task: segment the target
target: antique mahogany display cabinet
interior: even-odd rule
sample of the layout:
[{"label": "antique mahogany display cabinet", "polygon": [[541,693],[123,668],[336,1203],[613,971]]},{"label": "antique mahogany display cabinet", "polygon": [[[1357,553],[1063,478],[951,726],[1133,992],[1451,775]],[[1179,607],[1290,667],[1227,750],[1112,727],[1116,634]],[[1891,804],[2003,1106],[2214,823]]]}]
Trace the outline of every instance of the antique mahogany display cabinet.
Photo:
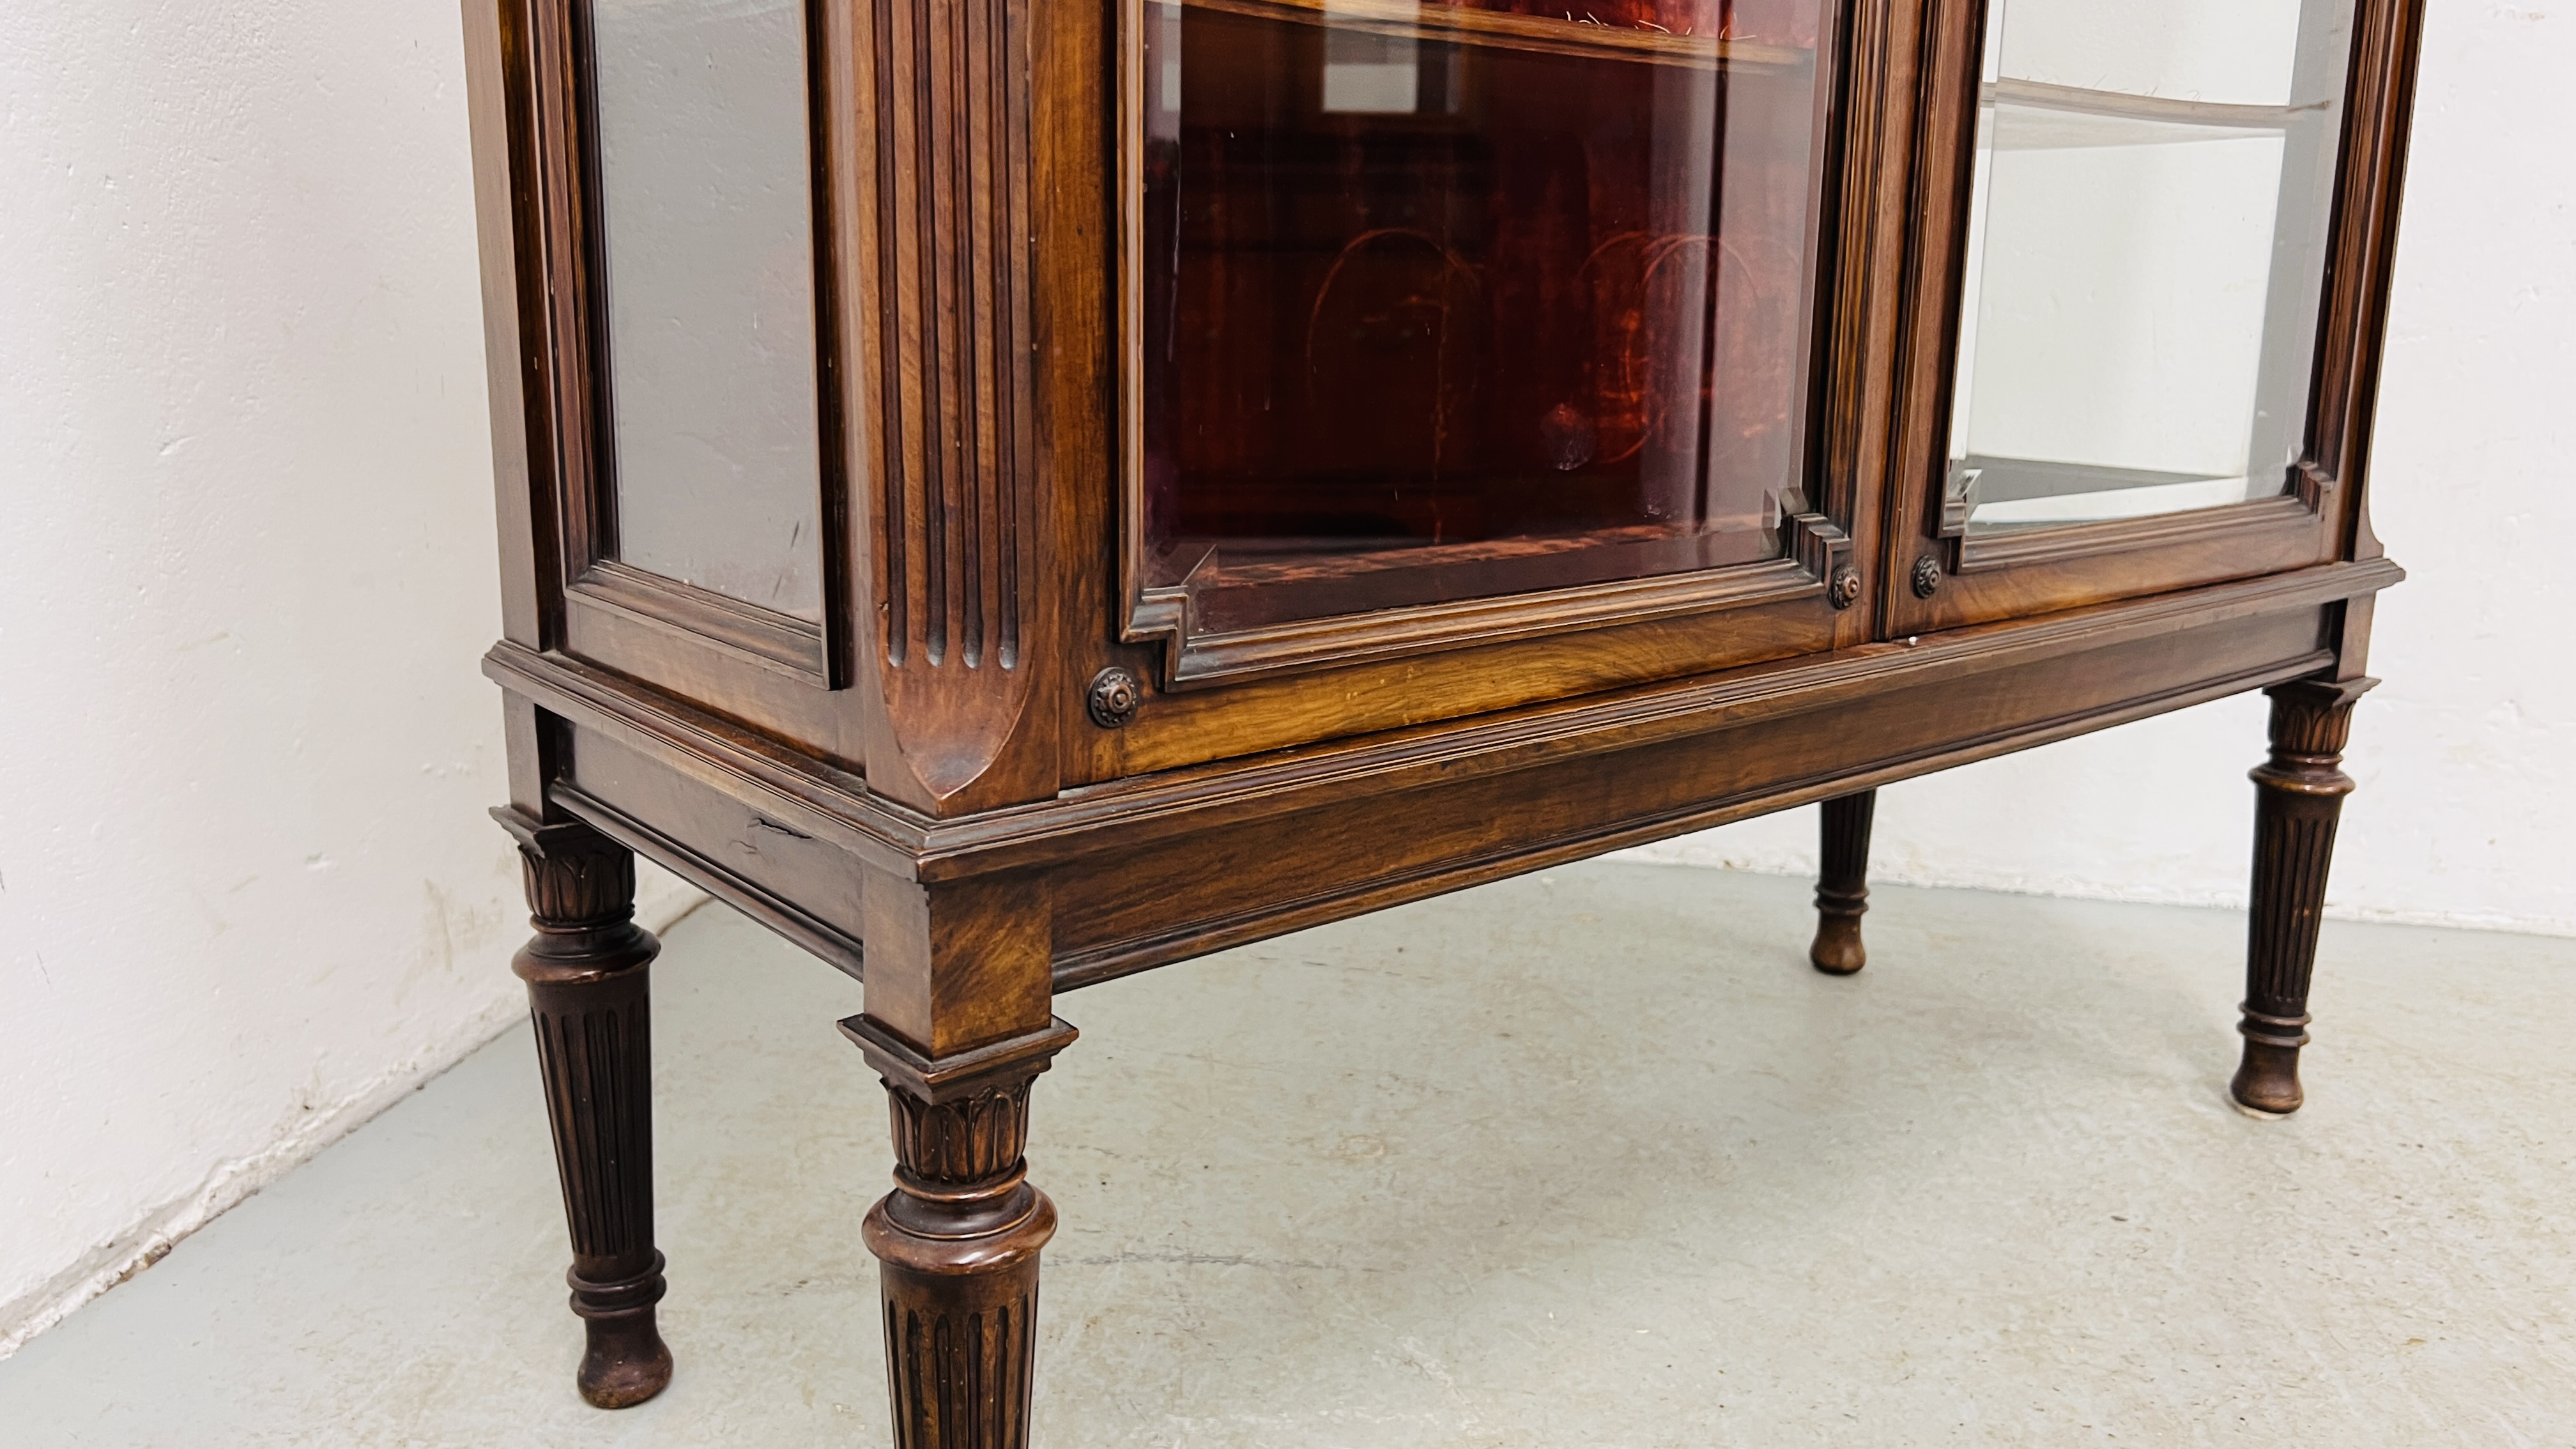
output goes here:
[{"label": "antique mahogany display cabinet", "polygon": [[1857,971],[1872,793],[1878,785],[2255,688],[2273,701],[2258,802],[2239,1102],[2267,1114],[2297,1108],[2308,983],[2374,596],[2393,582],[2362,497],[2422,0],[899,0],[465,0],[507,609],[485,671],[505,691],[512,800],[538,932],[515,964],[530,986],[589,1347],[577,1381],[603,1407],[649,1398],[670,1376],[651,1208],[646,934],[631,921],[634,852],[655,859],[862,982],[863,1013],[839,1024],[890,1093],[894,1190],[869,1211],[898,1443],[920,1449],[1025,1443],[1041,1254],[1056,1212],[1022,1167],[1034,1079],[1076,1038],[1057,1005],[1073,989],[1286,931],[1764,812],[1822,804],[1819,969]]}]

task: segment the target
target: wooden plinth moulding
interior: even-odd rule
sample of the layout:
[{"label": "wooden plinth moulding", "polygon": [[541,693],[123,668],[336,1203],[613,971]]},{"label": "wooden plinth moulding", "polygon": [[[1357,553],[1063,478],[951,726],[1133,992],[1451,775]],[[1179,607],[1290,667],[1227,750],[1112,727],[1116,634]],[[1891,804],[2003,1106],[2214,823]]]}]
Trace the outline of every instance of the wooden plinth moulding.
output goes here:
[{"label": "wooden plinth moulding", "polygon": [[839,1023],[880,1075],[889,1095],[897,1187],[867,1213],[862,1236],[879,1263],[891,1408],[898,1449],[1024,1449],[1028,1442],[1040,1253],[1058,1220],[1051,1200],[1026,1180],[1024,1156],[1031,1086],[1076,1032],[1058,1019],[1042,1030],[934,1061],[864,1014]]},{"label": "wooden plinth moulding", "polygon": [[1825,800],[1821,806],[1820,870],[1815,902],[1819,923],[1810,954],[1811,963],[1820,971],[1841,976],[1855,973],[1865,965],[1866,957],[1860,921],[1867,909],[1867,866],[1875,800],[1874,789]]},{"label": "wooden plinth moulding", "polygon": [[670,1381],[674,1362],[658,1331],[655,1306],[665,1293],[664,1259],[653,1243],[648,971],[659,943],[633,920],[635,873],[633,854],[581,823],[542,824],[515,810],[492,812],[519,841],[535,935],[513,960],[514,971],[526,982],[574,1258],[569,1277],[572,1310],[585,1321],[587,1346],[575,1380],[584,1399],[600,1408],[621,1408],[651,1399]]},{"label": "wooden plinth moulding", "polygon": [[2348,740],[2353,703],[2378,681],[2365,677],[2342,681],[2302,680],[2265,690],[2271,701],[2269,759],[2250,773],[2258,788],[2247,965],[2247,992],[2239,1028],[2244,1039],[2242,1061],[2230,1087],[2237,1102],[2256,1111],[2286,1115],[2304,1102],[2298,1071],[2299,1050],[2307,1043],[2307,1005],[2329,868],[2342,802],[2356,783],[2338,767]]}]

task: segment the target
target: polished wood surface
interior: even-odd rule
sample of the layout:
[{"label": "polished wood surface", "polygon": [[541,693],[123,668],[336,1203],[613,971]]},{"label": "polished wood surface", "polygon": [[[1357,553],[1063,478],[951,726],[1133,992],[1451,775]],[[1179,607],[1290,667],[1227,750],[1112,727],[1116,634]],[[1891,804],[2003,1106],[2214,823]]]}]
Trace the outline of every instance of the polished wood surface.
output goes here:
[{"label": "polished wood surface", "polygon": [[2328,872],[2343,800],[2356,786],[2338,767],[2349,736],[2354,703],[2378,681],[2363,676],[2336,681],[2302,680],[2270,689],[2270,759],[2250,773],[2258,788],[2247,963],[2247,987],[2239,1030],[2244,1039],[2241,1065],[2230,1086],[2240,1105],[2280,1115],[2297,1110],[2305,1100],[2298,1076],[2298,1052],[2308,1042],[2306,1005],[2320,931]]},{"label": "polished wood surface", "polygon": [[1063,1023],[935,1061],[867,1015],[840,1024],[884,1082],[891,1111],[896,1188],[867,1213],[861,1232],[879,1262],[895,1440],[902,1449],[995,1449],[1027,1443],[1035,1354],[1039,1255],[1058,1223],[1051,1200],[1026,1181],[1025,1149],[1033,1080],[1077,1033]]},{"label": "polished wood surface", "polygon": [[633,853],[576,821],[545,826],[510,809],[494,812],[519,842],[536,935],[512,962],[529,989],[532,1021],[574,1257],[570,1276],[572,1310],[585,1322],[587,1346],[575,1379],[584,1399],[600,1408],[621,1408],[650,1399],[669,1383],[674,1363],[658,1332],[655,1306],[665,1293],[664,1260],[654,1243],[648,969],[659,943],[632,920],[635,874]]},{"label": "polished wood surface", "polygon": [[1815,902],[1819,917],[1818,929],[1810,950],[1810,963],[1826,974],[1848,975],[1859,971],[1867,963],[1860,922],[1867,909],[1867,865],[1876,798],[1875,789],[1824,800],[1820,809],[1820,870]]},{"label": "polished wood surface", "polygon": [[[897,1184],[857,1234],[878,1257],[899,1445],[1015,1449],[1028,1443],[1038,1259],[1055,1215],[1020,1167],[1033,1079],[1073,1035],[1055,1016],[1061,993],[1310,925],[1779,809],[1824,805],[1817,966],[1858,969],[1872,793],[1881,785],[2257,688],[2274,690],[2274,760],[2261,771],[2241,1102],[2272,1113],[2297,1106],[2296,1073],[2346,729],[2378,592],[2400,581],[2367,520],[2368,448],[2422,0],[2360,0],[2303,452],[2280,497],[2162,518],[1964,536],[1941,507],[1984,6],[1977,0],[1848,0],[1815,36],[1655,34],[1691,0],[1620,0],[1619,24],[1577,26],[1510,3],[1390,8],[1215,0],[1180,8],[1655,71],[1816,69],[1821,78],[1812,301],[1781,354],[1804,358],[1799,506],[1779,519],[1777,555],[1720,567],[1226,626],[1156,588],[1143,560],[1141,4],[814,0],[806,6],[825,581],[821,620],[797,619],[637,570],[613,554],[613,441],[601,428],[599,229],[584,40],[590,0],[464,0],[503,565],[503,636],[483,665],[504,692],[512,829],[527,850],[539,939],[522,958],[535,1003],[590,1348],[576,1379],[596,1403],[634,1402],[667,1379],[650,1217],[647,937],[625,916],[633,850],[701,885],[863,983],[864,1012],[843,1024],[890,1092]],[[1547,552],[1506,536],[1494,560]],[[1102,681],[1133,709],[1095,710]]]},{"label": "polished wood surface", "polygon": [[[1810,334],[1793,336],[1823,428],[1805,442],[1817,477],[1803,492],[1813,511],[1785,523],[1791,542],[1772,563],[1714,569],[1244,628],[1211,631],[1193,617],[1186,593],[1151,579],[1141,532],[1116,521],[1148,515],[1145,367],[1130,364],[1119,371],[1121,514],[1103,520],[1120,545],[1113,606],[1124,611],[1116,644],[1087,658],[1091,671],[1113,666],[1153,672],[1174,699],[1139,723],[1153,738],[1151,753],[1127,759],[1117,744],[1092,739],[1090,769],[1067,772],[1066,784],[1185,764],[1440,716],[1450,717],[1858,642],[1868,636],[1868,573],[1847,566],[1871,545],[1875,515],[1856,472],[1892,356],[1893,327],[1870,319],[1887,311],[1898,277],[1865,270],[1822,290]],[[1822,47],[1815,61],[1820,96],[1847,84],[1870,123],[1825,127],[1813,213],[1825,257],[1901,247],[1903,188],[1891,183],[1910,78],[1901,32],[1878,29],[1877,7],[1864,8],[1868,31],[1847,48]],[[1144,150],[1121,148],[1117,200],[1120,348],[1132,363],[1148,334]],[[1128,0],[1116,100],[1123,129],[1143,133],[1142,0]],[[1484,14],[1485,7],[1424,7],[1424,27],[1490,26],[1530,19]],[[1611,27],[1548,21],[1591,44],[1617,34]],[[1379,697],[1390,691],[1408,698],[1411,719],[1397,720]],[[1747,41],[1747,63],[1780,57]],[[1806,7],[1787,2],[1754,9],[1796,14]],[[1842,578],[1858,591],[1836,596]]]}]

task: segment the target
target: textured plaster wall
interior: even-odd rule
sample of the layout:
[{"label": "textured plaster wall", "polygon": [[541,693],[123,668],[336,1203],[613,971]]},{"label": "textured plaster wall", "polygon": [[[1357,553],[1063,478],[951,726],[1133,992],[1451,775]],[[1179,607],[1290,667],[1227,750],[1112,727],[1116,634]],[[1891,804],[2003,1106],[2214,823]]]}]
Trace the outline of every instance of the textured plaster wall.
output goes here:
[{"label": "textured plaster wall", "polygon": [[[2371,664],[2386,683],[2361,703],[2348,768],[2362,787],[2348,802],[2328,905],[2339,916],[2576,934],[2576,770],[2576,648],[2567,632],[2576,597],[2576,245],[2576,91],[2576,7],[2437,0],[2430,7],[2374,464],[2374,518],[2389,552],[2412,576],[2380,602]],[[2242,904],[2250,853],[2252,790],[2243,773],[2262,756],[2264,704],[2257,698],[2226,702],[1882,790],[1873,869],[1880,880],[2201,904]],[[1815,865],[1812,810],[1736,825],[1636,853],[1646,857],[1805,873]]]},{"label": "textured plaster wall", "polygon": [[514,856],[482,811],[505,796],[496,695],[473,664],[498,631],[490,466],[458,19],[453,0],[232,0],[228,4],[12,0],[0,12],[0,698],[0,1351],[487,1039],[525,1009],[505,959],[524,930]]}]

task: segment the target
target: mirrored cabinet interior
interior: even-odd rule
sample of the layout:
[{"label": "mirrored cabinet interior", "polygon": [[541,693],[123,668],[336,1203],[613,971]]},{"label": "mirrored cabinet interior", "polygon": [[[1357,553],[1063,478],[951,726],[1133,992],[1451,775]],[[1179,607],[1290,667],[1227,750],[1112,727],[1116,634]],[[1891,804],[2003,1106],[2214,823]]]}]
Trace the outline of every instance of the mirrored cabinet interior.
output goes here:
[{"label": "mirrored cabinet interior", "polygon": [[608,1409],[649,1399],[673,1373],[652,1218],[649,936],[632,922],[633,858],[655,859],[854,979],[853,1066],[885,1084],[893,1184],[852,1236],[878,1259],[881,1303],[851,1316],[850,1352],[881,1339],[902,1449],[1009,1449],[1029,1442],[1040,1257],[1057,1219],[1024,1160],[1038,1075],[1076,1037],[1057,1000],[1081,987],[1323,922],[1769,811],[1817,805],[1822,863],[1810,963],[1833,977],[1859,972],[1877,786],[2245,691],[2265,691],[2236,1100],[2254,1118],[2296,1110],[2309,980],[2375,595],[2401,578],[2369,527],[2364,486],[2422,0],[1186,0],[464,0],[504,572],[504,633],[483,664],[500,691],[535,934],[522,952],[569,1222],[583,1395]]}]

